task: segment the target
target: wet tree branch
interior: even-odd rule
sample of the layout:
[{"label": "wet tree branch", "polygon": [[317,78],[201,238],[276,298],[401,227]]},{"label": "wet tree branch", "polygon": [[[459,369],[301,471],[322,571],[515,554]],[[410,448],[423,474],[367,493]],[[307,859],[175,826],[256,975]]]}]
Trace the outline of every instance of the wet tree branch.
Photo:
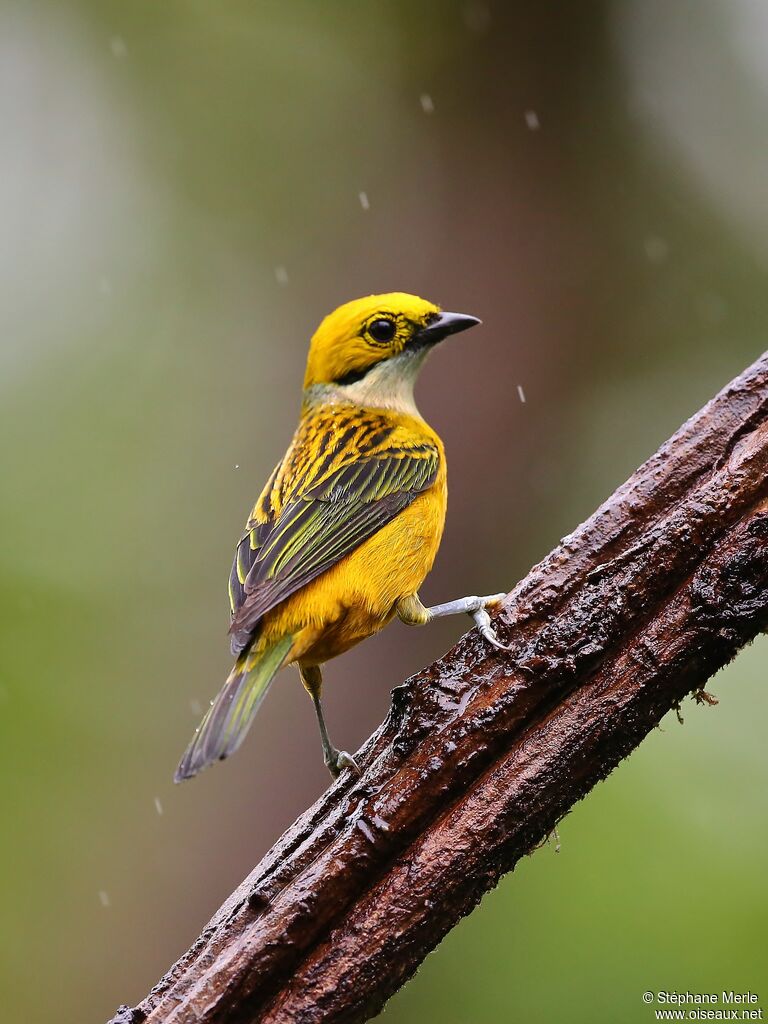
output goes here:
[{"label": "wet tree branch", "polygon": [[509,594],[495,625],[514,652],[494,651],[472,631],[444,657],[394,689],[390,715],[357,756],[364,773],[358,781],[345,774],[289,829],[208,924],[198,939],[136,1009],[121,1007],[112,1024],[229,1024],[368,1020],[411,975],[426,955],[518,859],[535,848],[576,801],[607,775],[686,694],[695,692],[768,623],[768,352],[694,417]]}]

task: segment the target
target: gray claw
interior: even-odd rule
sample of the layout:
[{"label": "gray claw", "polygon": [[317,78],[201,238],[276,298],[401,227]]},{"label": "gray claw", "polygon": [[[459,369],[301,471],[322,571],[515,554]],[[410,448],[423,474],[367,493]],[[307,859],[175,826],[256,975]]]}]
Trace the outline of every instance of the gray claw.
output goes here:
[{"label": "gray claw", "polygon": [[[497,636],[491,624],[491,618],[485,606],[470,613],[480,633],[491,645],[500,650],[508,652],[512,650],[512,648],[503,644]],[[499,600],[505,596],[500,594]]]},{"label": "gray claw", "polygon": [[331,774],[334,779],[338,778],[342,770],[346,768],[351,769],[354,774],[359,777],[361,772],[354,758],[347,751],[343,751],[334,750],[331,757],[324,760]]}]

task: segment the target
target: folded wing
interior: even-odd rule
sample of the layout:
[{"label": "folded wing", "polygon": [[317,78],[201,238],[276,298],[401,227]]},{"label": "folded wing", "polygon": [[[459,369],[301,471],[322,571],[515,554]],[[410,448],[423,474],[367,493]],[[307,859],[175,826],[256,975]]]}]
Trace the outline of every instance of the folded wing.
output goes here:
[{"label": "folded wing", "polygon": [[237,551],[230,580],[232,650],[237,653],[245,649],[256,635],[261,619],[271,609],[331,567],[384,526],[433,483],[438,472],[440,452],[430,441],[412,443],[378,416],[348,423],[330,419],[310,438],[298,435],[282,464],[275,471],[254,511]]}]

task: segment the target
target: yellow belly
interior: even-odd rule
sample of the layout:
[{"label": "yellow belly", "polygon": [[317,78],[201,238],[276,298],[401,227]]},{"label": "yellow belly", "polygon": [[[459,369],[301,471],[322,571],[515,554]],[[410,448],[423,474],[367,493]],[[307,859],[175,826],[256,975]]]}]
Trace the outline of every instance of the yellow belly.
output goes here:
[{"label": "yellow belly", "polygon": [[267,614],[263,622],[262,635],[266,641],[290,634],[296,636],[288,661],[300,661],[305,664],[320,664],[342,653],[360,641],[382,629],[393,617],[398,600],[416,592],[431,569],[442,537],[447,497],[444,467],[433,486],[418,497],[393,520],[338,563]]}]

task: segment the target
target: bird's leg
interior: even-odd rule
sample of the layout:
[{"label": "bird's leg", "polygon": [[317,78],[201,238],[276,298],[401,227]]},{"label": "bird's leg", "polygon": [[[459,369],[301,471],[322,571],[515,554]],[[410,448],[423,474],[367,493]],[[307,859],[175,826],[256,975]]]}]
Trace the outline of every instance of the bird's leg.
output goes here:
[{"label": "bird's leg", "polygon": [[324,718],[321,701],[322,677],[320,666],[316,665],[305,666],[300,664],[299,668],[302,682],[312,699],[321,736],[324,761],[334,779],[338,777],[343,768],[350,768],[356,775],[360,775],[360,770],[351,755],[345,751],[336,749],[330,740]]},{"label": "bird's leg", "polygon": [[507,651],[512,649],[501,643],[492,626],[488,609],[497,606],[506,595],[499,594],[483,597],[471,596],[428,608],[423,605],[417,594],[411,594],[399,601],[396,608],[397,615],[404,623],[412,625],[423,625],[436,618],[454,614],[465,613],[470,615],[484,638],[496,648]]}]

